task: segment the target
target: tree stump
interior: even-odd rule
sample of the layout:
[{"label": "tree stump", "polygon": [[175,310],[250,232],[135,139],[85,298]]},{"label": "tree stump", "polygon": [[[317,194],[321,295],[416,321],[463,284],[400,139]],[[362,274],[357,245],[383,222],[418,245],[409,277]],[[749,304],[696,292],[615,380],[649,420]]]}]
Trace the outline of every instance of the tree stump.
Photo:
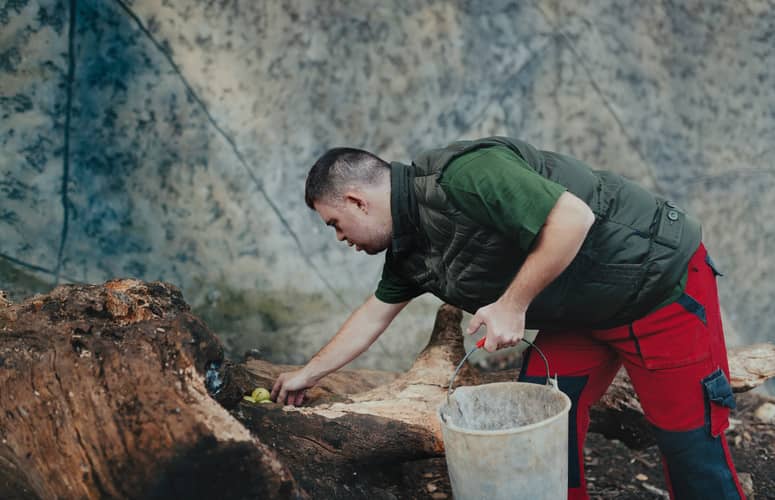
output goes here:
[{"label": "tree stump", "polygon": [[0,498],[87,498],[298,497],[303,495],[287,469],[272,450],[255,438],[207,393],[203,379],[207,364],[224,358],[221,345],[204,324],[190,313],[178,290],[166,284],[122,280],[109,282],[102,286],[59,286],[46,296],[37,296],[16,305],[3,301],[0,311]]}]

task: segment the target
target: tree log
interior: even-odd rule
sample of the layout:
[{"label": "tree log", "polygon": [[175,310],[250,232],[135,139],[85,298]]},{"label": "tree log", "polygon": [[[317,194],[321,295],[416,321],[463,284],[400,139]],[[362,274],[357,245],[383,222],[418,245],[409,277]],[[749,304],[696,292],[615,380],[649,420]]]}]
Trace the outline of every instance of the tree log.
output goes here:
[{"label": "tree log", "polygon": [[[311,391],[304,407],[247,403],[241,397],[257,386],[270,387],[279,373],[295,368],[251,358],[240,364],[224,360],[220,343],[201,321],[191,315],[179,292],[167,284],[118,279],[101,286],[64,286],[16,305],[0,300],[0,470],[0,498],[188,497],[271,498],[361,498],[365,496],[415,496],[395,486],[403,481],[403,465],[422,458],[443,456],[443,444],[436,412],[445,397],[449,380],[463,353],[460,311],[446,304],[439,309],[430,341],[410,370],[402,374],[365,370],[343,370],[325,378]],[[619,438],[631,446],[648,445],[648,428],[626,379],[620,376],[593,412],[592,428]],[[743,391],[773,375],[772,344],[731,350],[732,384]],[[457,385],[513,380],[516,370],[481,374],[467,365],[457,377]]]},{"label": "tree log", "polygon": [[[430,456],[443,450],[436,411],[445,394],[444,390],[456,363],[463,356],[459,311],[445,304],[440,308],[431,341],[410,370],[395,381],[386,383],[392,375],[362,370],[342,372],[325,377],[317,388],[313,389],[306,407],[299,409],[287,407],[278,415],[271,406],[246,413],[244,421],[249,428],[277,426],[278,433],[299,431],[300,439],[324,449],[328,444],[319,441],[320,429],[328,428],[328,439],[341,443],[361,435],[385,448],[361,447],[343,450],[329,449],[340,461],[355,460],[365,463],[378,462],[386,458],[401,460]],[[599,433],[610,439],[618,439],[632,449],[643,449],[655,444],[652,428],[645,418],[626,372],[622,369],[600,401],[592,407],[590,431]],[[775,345],[767,343],[731,348],[729,354],[732,387],[735,392],[750,390],[775,376]],[[280,373],[298,368],[297,366],[275,365],[261,360],[249,359],[240,367],[231,367],[242,374],[243,383],[232,389],[237,395],[246,392],[254,385],[269,387]],[[384,442],[385,436],[373,436],[373,418],[385,418],[410,426],[401,430],[414,438],[402,441],[391,438],[389,443]],[[479,373],[470,369],[460,381],[464,384],[516,380],[517,369],[490,373]],[[294,470],[292,454],[298,440],[291,438],[290,445],[278,447],[278,452]],[[430,385],[413,378],[411,374],[419,372],[437,374]],[[446,351],[441,363],[438,359],[439,342],[456,342],[452,349]],[[327,425],[349,423],[337,432]],[[235,402],[220,399],[228,409]],[[386,385],[369,390],[381,383]],[[315,448],[308,450],[314,455]]]},{"label": "tree log", "polygon": [[103,286],[59,286],[46,296],[37,296],[14,306],[4,299],[0,309],[0,498],[86,498],[303,497],[290,473],[270,448],[258,440],[206,393],[203,374],[209,362],[223,360],[222,346],[203,323],[191,314],[180,293],[167,284],[125,280],[108,282]]}]

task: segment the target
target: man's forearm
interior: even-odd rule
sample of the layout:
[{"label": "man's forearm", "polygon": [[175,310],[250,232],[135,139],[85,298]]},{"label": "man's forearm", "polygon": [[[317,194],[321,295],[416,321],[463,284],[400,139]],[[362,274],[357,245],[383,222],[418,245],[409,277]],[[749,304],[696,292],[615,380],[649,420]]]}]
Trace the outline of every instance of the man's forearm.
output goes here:
[{"label": "man's forearm", "polygon": [[370,347],[373,342],[381,335],[393,319],[408,302],[397,304],[385,304],[372,295],[364,304],[354,311],[331,340],[307,363],[303,369],[310,378],[316,381],[350,362]]},{"label": "man's forearm", "polygon": [[517,275],[499,300],[504,302],[519,311],[526,311],[533,299],[560,274],[565,270],[577,254],[595,218],[590,208],[581,200],[566,191],[559,199],[549,215],[533,250],[526,259]]}]

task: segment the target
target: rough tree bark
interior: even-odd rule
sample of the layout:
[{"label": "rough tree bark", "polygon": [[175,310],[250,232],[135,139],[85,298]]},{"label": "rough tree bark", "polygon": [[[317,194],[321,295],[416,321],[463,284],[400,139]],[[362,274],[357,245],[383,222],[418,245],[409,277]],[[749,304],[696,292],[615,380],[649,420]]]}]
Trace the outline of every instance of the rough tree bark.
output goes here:
[{"label": "rough tree bark", "polygon": [[290,497],[302,495],[291,475],[272,450],[258,440],[207,394],[203,378],[207,363],[223,359],[222,346],[202,322],[191,314],[177,289],[164,284],[125,280],[108,282],[103,286],[59,286],[47,296],[36,296],[17,305],[0,302],[0,498],[93,498]]},{"label": "rough tree bark", "polygon": [[[443,446],[436,410],[446,394],[447,383],[463,353],[460,311],[448,305],[440,307],[430,341],[409,371],[401,374],[364,370],[341,371],[324,378],[301,408],[245,403],[241,398],[256,386],[270,387],[278,373],[294,368],[251,359],[239,364],[224,361],[219,340],[190,312],[176,289],[164,284],[122,280],[99,286],[65,286],[17,305],[0,303],[0,498],[196,497],[273,498],[313,496],[317,498],[401,495],[393,486],[402,480],[402,465],[422,458],[443,456]],[[627,444],[643,446],[643,418],[624,381],[620,379],[593,414],[593,427],[631,437]],[[754,358],[759,365],[742,388],[775,375],[774,346],[764,345],[755,355],[730,356],[734,371]],[[515,371],[480,374],[467,367],[458,375],[458,385],[513,379]],[[213,389],[215,400],[207,393],[206,384]]]}]

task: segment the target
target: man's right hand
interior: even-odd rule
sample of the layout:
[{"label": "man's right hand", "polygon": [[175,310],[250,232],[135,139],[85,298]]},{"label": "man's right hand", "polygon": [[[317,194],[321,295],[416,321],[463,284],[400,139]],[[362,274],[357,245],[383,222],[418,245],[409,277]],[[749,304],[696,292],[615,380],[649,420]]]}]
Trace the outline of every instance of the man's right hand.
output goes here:
[{"label": "man's right hand", "polygon": [[298,406],[303,402],[306,389],[312,387],[317,382],[308,376],[303,368],[295,371],[283,373],[279,375],[273,386],[271,393],[271,399],[276,402],[283,404]]},{"label": "man's right hand", "polygon": [[279,403],[298,406],[303,402],[305,390],[315,385],[320,379],[347,364],[367,349],[385,329],[396,315],[407,305],[409,301],[396,304],[385,303],[371,295],[362,306],[353,312],[334,337],[301,369],[279,375],[272,388],[271,399]]}]

